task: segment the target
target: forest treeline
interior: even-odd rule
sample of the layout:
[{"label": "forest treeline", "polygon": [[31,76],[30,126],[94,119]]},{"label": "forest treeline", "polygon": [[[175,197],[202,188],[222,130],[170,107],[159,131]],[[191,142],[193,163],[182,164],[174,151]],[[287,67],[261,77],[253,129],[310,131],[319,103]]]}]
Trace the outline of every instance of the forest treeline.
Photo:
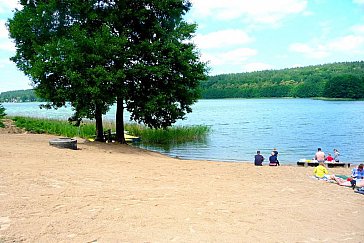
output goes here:
[{"label": "forest treeline", "polygon": [[[208,99],[227,98],[250,98],[273,97],[298,97],[302,98],[315,97],[342,98],[350,98],[355,99],[364,98],[364,61],[351,62],[327,64],[279,70],[271,70],[246,73],[226,74],[211,76],[205,81],[201,81],[202,98]],[[21,90],[4,92],[0,94],[0,102],[21,102],[44,101],[35,95],[34,90]]]},{"label": "forest treeline", "polygon": [[45,100],[40,98],[35,94],[35,93],[33,89],[26,89],[28,90],[24,90],[8,91],[0,93],[0,103],[5,102],[41,102]]},{"label": "forest treeline", "polygon": [[224,74],[209,77],[207,81],[201,81],[202,98],[208,99],[225,98],[250,98],[273,97],[298,97],[302,98],[313,97],[342,98],[346,98],[355,99],[364,98],[364,61],[347,62],[319,65],[278,70],[259,71],[246,73]]}]

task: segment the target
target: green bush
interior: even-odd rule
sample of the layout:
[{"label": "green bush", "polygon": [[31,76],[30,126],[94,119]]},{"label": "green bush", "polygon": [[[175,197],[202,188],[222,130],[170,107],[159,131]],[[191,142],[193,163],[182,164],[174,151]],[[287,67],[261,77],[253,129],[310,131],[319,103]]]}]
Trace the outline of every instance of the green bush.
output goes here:
[{"label": "green bush", "polygon": [[95,133],[95,128],[94,124],[90,123],[84,123],[78,127],[71,124],[67,121],[56,120],[50,119],[35,118],[25,117],[13,117],[16,126],[24,129],[33,133],[46,133],[53,134],[70,137],[74,137],[78,136],[80,137],[87,138],[92,137]]},{"label": "green bush", "polygon": [[2,119],[6,116],[5,109],[1,103],[0,105],[0,126],[1,128],[5,126],[4,125],[2,121]]}]

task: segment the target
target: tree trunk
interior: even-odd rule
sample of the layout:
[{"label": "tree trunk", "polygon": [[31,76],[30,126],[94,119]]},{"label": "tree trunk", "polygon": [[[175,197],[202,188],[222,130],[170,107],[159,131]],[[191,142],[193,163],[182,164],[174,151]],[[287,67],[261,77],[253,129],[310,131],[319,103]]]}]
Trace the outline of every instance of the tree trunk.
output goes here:
[{"label": "tree trunk", "polygon": [[123,103],[123,99],[119,97],[117,97],[117,101],[116,116],[116,141],[122,144],[126,144],[124,133],[124,125],[123,114],[124,108]]},{"label": "tree trunk", "polygon": [[101,110],[97,104],[95,110],[96,129],[96,141],[100,141],[104,142],[103,126],[102,119],[102,114]]}]

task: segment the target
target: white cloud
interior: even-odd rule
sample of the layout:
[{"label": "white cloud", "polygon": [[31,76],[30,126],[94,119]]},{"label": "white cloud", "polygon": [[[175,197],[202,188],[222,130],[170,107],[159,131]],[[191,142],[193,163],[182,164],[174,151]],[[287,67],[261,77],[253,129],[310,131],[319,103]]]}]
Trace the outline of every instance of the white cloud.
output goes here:
[{"label": "white cloud", "polygon": [[8,38],[8,31],[5,24],[6,22],[4,20],[0,20],[0,38]]},{"label": "white cloud", "polygon": [[21,5],[19,4],[17,0],[1,0],[0,5],[0,13],[10,12],[16,8],[20,9]]},{"label": "white cloud", "polygon": [[192,9],[198,17],[211,17],[223,20],[229,20],[242,18],[247,21],[255,23],[266,23],[275,24],[288,15],[295,14],[306,14],[307,0],[277,0],[273,1],[265,0],[231,0],[227,2],[220,0],[211,1],[201,0],[191,0],[193,5]]},{"label": "white cloud", "polygon": [[359,49],[363,47],[364,45],[364,36],[361,36],[349,35],[347,36],[341,37],[334,40],[329,43],[327,48],[332,50],[341,51],[354,51]]},{"label": "white cloud", "polygon": [[10,52],[14,52],[14,54],[16,50],[15,47],[14,43],[13,43],[9,40],[0,40],[0,50]]},{"label": "white cloud", "polygon": [[253,62],[255,63],[250,63],[243,65],[243,71],[246,72],[260,71],[265,70],[269,70],[273,69],[273,66],[269,64],[260,62]]},{"label": "white cloud", "polygon": [[360,4],[364,4],[364,0],[353,0],[353,3]]},{"label": "white cloud", "polygon": [[5,68],[10,65],[14,65],[14,63],[8,59],[0,59],[0,69],[3,68]]},{"label": "white cloud", "polygon": [[197,35],[194,39],[195,44],[201,49],[205,49],[220,48],[226,46],[232,47],[232,46],[244,44],[248,43],[252,41],[252,38],[247,35],[244,31],[231,29],[229,30],[225,30],[214,32],[209,33],[205,35]]},{"label": "white cloud", "polygon": [[257,51],[255,49],[247,48],[241,48],[226,52],[212,53],[203,53],[201,57],[202,60],[206,62],[207,61],[212,65],[210,66],[229,65],[233,65],[240,64],[245,61],[249,59],[249,58],[257,55]]},{"label": "white cloud", "polygon": [[[332,57],[338,54],[349,56],[355,56],[359,54],[364,54],[364,25],[355,25],[348,28],[352,32],[348,34],[343,36],[338,36],[334,38],[327,40],[328,33],[324,35],[320,38],[316,38],[306,43],[294,43],[289,46],[289,50],[293,52],[301,53],[308,57],[319,59],[322,59],[331,56]],[[329,33],[331,31],[327,31],[326,25],[324,23],[321,27],[321,32],[325,32]]]},{"label": "white cloud", "polygon": [[317,59],[321,59],[328,56],[329,54],[324,46],[320,45],[313,47],[307,44],[303,43],[294,43],[289,46],[289,50],[293,52],[295,52],[303,54],[308,57]]},{"label": "white cloud", "polygon": [[364,34],[364,25],[356,25],[351,28],[351,29],[354,33],[359,34]]},{"label": "white cloud", "polygon": [[1,20],[0,21],[0,50],[5,51],[14,51],[15,53],[15,46],[13,42],[8,38],[8,31],[5,25],[5,21]]},{"label": "white cloud", "polygon": [[292,68],[304,67],[305,65],[297,63],[298,64],[295,64],[291,65],[291,69]]}]

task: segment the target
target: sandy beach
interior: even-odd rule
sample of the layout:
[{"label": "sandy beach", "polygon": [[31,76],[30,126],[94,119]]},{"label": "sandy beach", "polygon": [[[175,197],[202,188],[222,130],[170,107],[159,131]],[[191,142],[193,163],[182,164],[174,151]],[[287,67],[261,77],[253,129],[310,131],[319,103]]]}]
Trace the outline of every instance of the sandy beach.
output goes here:
[{"label": "sandy beach", "polygon": [[[48,142],[57,136],[12,132],[0,132],[0,242],[364,242],[364,219],[361,215],[364,207],[364,196],[356,193],[352,189],[310,178],[313,168],[290,166],[271,167],[267,166],[256,167],[249,163],[236,163],[181,160],[124,145],[94,143],[78,140],[78,150],[60,149],[50,146]],[[329,173],[350,174],[350,169],[346,168],[329,169]]]}]

